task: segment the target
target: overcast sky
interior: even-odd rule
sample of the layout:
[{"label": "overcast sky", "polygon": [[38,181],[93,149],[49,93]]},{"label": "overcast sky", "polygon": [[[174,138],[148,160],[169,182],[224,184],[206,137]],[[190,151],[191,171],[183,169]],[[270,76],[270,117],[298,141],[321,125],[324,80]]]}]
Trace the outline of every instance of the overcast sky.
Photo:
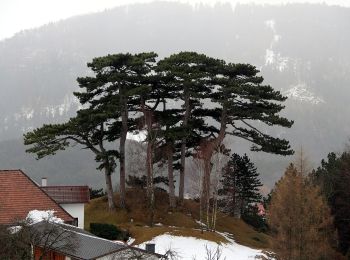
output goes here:
[{"label": "overcast sky", "polygon": [[[117,6],[141,2],[151,2],[155,0],[0,0],[0,40],[6,38],[13,36],[17,32],[26,29],[37,27],[44,24],[77,15],[82,14],[101,11]],[[326,3],[336,5],[350,6],[350,0],[255,0],[258,3],[266,3],[281,4],[289,2],[299,2],[322,3]],[[254,0],[174,0],[167,0],[169,1],[188,2],[194,5],[200,2],[212,5],[219,2],[231,2],[233,5],[237,2],[245,3],[248,2],[254,2]]]}]

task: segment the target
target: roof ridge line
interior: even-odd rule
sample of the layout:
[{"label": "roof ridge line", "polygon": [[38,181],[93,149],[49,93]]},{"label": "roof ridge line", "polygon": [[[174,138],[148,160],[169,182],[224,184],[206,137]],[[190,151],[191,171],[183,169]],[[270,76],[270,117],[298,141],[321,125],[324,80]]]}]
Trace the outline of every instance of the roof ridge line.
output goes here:
[{"label": "roof ridge line", "polygon": [[29,177],[26,173],[21,170],[19,170],[22,174],[32,182],[39,190],[43,193],[52,201],[60,208],[69,216],[71,217],[74,222],[74,217],[68,212],[58,203],[46,192],[42,189],[41,188],[36,182]]},{"label": "roof ridge line", "polygon": [[[67,230],[75,233],[76,233],[80,235],[87,236],[85,237],[97,238],[97,239],[105,241],[116,244],[127,247],[125,244],[118,243],[111,240],[110,240],[103,238],[97,236],[91,233],[91,235],[84,233],[80,233],[74,230]],[[70,225],[68,224],[63,224],[66,225]],[[58,225],[62,225],[61,223]],[[72,227],[78,228],[74,226]],[[85,231],[87,230],[82,229],[83,230]],[[78,229],[80,229],[82,228],[80,228]]]},{"label": "roof ridge line", "polygon": [[0,172],[9,172],[7,171],[16,172],[16,171],[19,172],[17,171],[22,172],[22,170],[20,169],[0,169]]}]

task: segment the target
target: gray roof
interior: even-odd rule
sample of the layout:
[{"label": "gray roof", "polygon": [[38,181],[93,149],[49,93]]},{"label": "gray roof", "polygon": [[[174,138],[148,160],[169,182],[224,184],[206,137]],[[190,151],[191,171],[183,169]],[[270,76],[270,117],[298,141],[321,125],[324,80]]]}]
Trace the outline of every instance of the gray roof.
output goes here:
[{"label": "gray roof", "polygon": [[[59,252],[71,257],[88,260],[93,259],[126,249],[133,248],[123,244],[110,241],[96,236],[82,229],[66,224],[59,224],[43,221],[33,225],[34,231],[38,233],[38,237],[45,237],[40,243],[38,238],[36,240],[37,246],[43,246],[43,244],[49,240],[52,240],[59,236],[63,238],[58,241],[52,242],[52,246],[48,246],[51,250]],[[52,239],[48,239],[49,235]],[[134,248],[138,251],[141,250]],[[50,232],[51,229],[54,232]]]}]

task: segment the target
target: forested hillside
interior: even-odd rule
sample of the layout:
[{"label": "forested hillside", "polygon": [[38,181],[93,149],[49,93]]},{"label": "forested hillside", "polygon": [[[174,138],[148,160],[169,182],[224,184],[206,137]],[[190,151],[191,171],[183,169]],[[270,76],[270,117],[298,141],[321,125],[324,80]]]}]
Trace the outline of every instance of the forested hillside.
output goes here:
[{"label": "forested hillside", "polygon": [[[218,5],[214,7],[200,6],[193,8],[187,4],[157,2],[150,4],[140,4],[117,8],[100,13],[76,17],[36,29],[22,32],[10,39],[0,42],[0,86],[2,93],[0,123],[0,149],[4,155],[0,157],[1,168],[24,168],[31,176],[46,175],[53,180],[59,180],[58,176],[72,176],[84,172],[84,177],[89,176],[88,182],[96,182],[96,167],[87,152],[82,153],[77,149],[71,153],[39,162],[24,154],[21,137],[23,133],[48,122],[61,122],[73,115],[80,104],[73,98],[72,92],[78,89],[75,79],[79,76],[89,75],[86,65],[93,57],[105,55],[109,53],[151,51],[157,52],[161,57],[183,50],[195,51],[234,62],[250,63],[257,66],[268,83],[289,97],[283,115],[295,121],[294,127],[287,130],[276,128],[273,134],[290,140],[295,149],[302,145],[316,163],[331,150],[340,150],[343,146],[342,142],[348,138],[350,119],[341,115],[348,114],[347,98],[349,94],[348,82],[350,66],[349,57],[350,36],[346,33],[350,26],[350,9],[323,5],[298,4],[281,6],[238,5],[234,11],[229,5]],[[270,186],[280,175],[289,160],[276,155],[254,154],[250,155],[262,173],[263,182]],[[240,153],[247,152],[247,144],[235,140],[228,140],[233,151]]]}]

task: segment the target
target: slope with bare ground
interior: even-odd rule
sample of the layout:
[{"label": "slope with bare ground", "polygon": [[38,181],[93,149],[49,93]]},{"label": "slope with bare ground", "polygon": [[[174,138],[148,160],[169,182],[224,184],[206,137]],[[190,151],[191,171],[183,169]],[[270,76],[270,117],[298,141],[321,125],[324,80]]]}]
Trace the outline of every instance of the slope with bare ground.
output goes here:
[{"label": "slope with bare ground", "polygon": [[[129,231],[132,237],[135,238],[134,244],[139,244],[143,242],[148,241],[157,236],[166,233],[181,236],[191,236],[215,242],[227,242],[226,238],[219,234],[214,232],[201,232],[199,224],[195,221],[199,219],[199,204],[193,200],[185,200],[184,206],[173,211],[169,211],[168,204],[168,196],[165,191],[156,191],[156,206],[154,223],[157,223],[152,227],[150,227],[150,215],[147,208],[145,191],[133,189],[127,190],[127,209],[123,210],[119,209],[114,213],[108,212],[107,205],[107,199],[103,197],[97,199],[91,200],[85,209],[85,228],[88,230],[91,222],[109,223]],[[240,219],[236,219],[219,212],[217,223],[217,231],[228,233],[229,237],[234,239],[237,243],[254,248],[261,249],[267,249],[269,246],[269,236],[263,233],[259,233]],[[116,198],[118,201],[118,195],[116,194]]]}]

